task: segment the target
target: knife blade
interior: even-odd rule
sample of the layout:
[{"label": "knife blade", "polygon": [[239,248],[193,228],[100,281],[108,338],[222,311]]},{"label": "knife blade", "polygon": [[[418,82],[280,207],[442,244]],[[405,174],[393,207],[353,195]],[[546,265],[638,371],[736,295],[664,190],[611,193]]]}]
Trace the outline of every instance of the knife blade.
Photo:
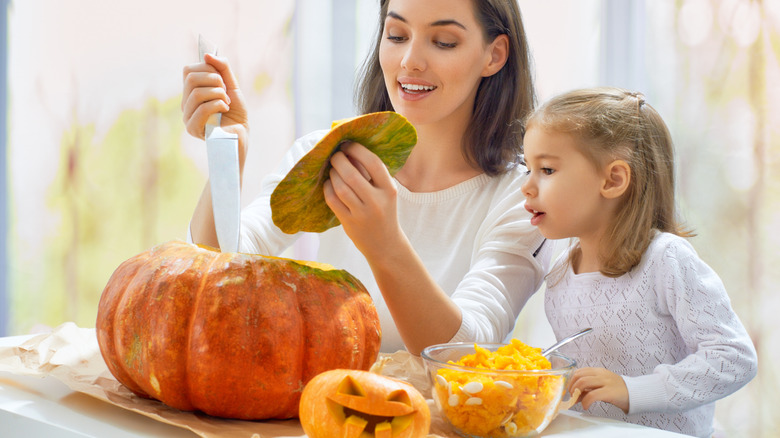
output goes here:
[{"label": "knife blade", "polygon": [[[219,245],[221,252],[237,252],[240,238],[240,182],[238,156],[238,135],[224,131],[221,127],[221,113],[217,113],[210,116],[206,123],[205,134],[213,215]],[[203,61],[205,53],[211,53],[216,55],[216,49],[199,34],[198,44],[200,61]]]}]

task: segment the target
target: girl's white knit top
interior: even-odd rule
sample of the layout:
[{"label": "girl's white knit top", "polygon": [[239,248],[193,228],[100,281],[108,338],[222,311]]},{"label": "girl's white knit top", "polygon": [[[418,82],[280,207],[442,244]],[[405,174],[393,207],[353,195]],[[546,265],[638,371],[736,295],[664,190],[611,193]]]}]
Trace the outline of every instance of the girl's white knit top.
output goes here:
[{"label": "girl's white knit top", "polygon": [[617,279],[597,273],[574,274],[567,262],[569,249],[558,258],[547,281],[545,309],[556,337],[560,338],[585,327],[592,327],[594,331],[561,348],[561,352],[575,359],[579,367],[604,367],[622,376],[629,391],[630,409],[628,414],[610,404],[597,402],[587,411],[592,414],[701,437],[712,436],[715,401],[735,392],[751,380],[757,374],[757,356],[752,342],[740,320],[732,308],[722,281],[714,271],[700,259],[692,246],[683,238],[667,233],[657,233],[638,265]]}]

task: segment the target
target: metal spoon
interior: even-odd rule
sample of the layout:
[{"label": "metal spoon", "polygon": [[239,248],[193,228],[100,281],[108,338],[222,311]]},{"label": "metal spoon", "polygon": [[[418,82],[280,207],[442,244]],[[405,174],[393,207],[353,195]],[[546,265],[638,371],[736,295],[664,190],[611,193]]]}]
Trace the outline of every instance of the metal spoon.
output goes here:
[{"label": "metal spoon", "polygon": [[587,328],[582,330],[567,337],[554,344],[550,347],[542,351],[542,355],[546,357],[551,353],[556,350],[562,346],[579,337],[592,331],[592,328]]}]

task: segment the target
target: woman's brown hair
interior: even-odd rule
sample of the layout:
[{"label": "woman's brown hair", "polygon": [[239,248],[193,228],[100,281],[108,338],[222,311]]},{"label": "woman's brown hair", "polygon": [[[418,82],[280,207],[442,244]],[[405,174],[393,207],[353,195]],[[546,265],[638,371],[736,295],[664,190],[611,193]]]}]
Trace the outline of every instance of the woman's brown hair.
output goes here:
[{"label": "woman's brown hair", "polygon": [[[543,129],[575,135],[582,151],[599,170],[614,160],[623,160],[629,165],[631,173],[629,186],[623,196],[620,209],[602,241],[599,254],[602,266],[601,273],[612,278],[623,275],[637,265],[657,230],[687,237],[693,235],[677,221],[675,201],[674,151],[671,136],[665,123],[656,110],[646,102],[643,94],[618,88],[602,87],[571,91],[556,97],[547,102],[527,119],[528,129]],[[570,262],[579,255],[579,251],[571,251]]]},{"label": "woman's brown hair", "polygon": [[[475,10],[475,16],[482,26],[485,43],[491,42],[499,35],[507,35],[509,42],[509,55],[506,63],[500,71],[491,76],[482,78],[476,96],[472,118],[465,132],[462,152],[467,159],[489,175],[497,175],[505,172],[517,162],[522,150],[522,121],[533,109],[536,103],[531,68],[531,60],[521,16],[516,0],[472,0]],[[379,47],[383,37],[384,25],[390,0],[380,0],[380,13],[378,31],[374,46],[362,66],[356,87],[355,100],[358,112],[362,114],[372,112],[393,110],[385,84],[379,61]]]}]

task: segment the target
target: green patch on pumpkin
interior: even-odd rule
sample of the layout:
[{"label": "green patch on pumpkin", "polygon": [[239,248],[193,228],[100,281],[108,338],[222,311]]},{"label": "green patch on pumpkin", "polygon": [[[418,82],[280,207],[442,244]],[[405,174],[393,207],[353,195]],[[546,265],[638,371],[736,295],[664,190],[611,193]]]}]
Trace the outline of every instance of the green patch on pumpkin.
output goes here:
[{"label": "green patch on pumpkin", "polygon": [[388,168],[390,174],[394,175],[404,164],[417,140],[416,130],[402,115],[391,111],[368,114],[334,122],[329,132],[316,144],[312,150],[299,160],[278,185],[272,194],[270,201],[273,222],[285,233],[291,234],[301,231],[320,233],[341,224],[324,201],[323,184],[329,178],[330,158],[339,148],[341,144],[350,141],[360,143],[378,156]]}]

